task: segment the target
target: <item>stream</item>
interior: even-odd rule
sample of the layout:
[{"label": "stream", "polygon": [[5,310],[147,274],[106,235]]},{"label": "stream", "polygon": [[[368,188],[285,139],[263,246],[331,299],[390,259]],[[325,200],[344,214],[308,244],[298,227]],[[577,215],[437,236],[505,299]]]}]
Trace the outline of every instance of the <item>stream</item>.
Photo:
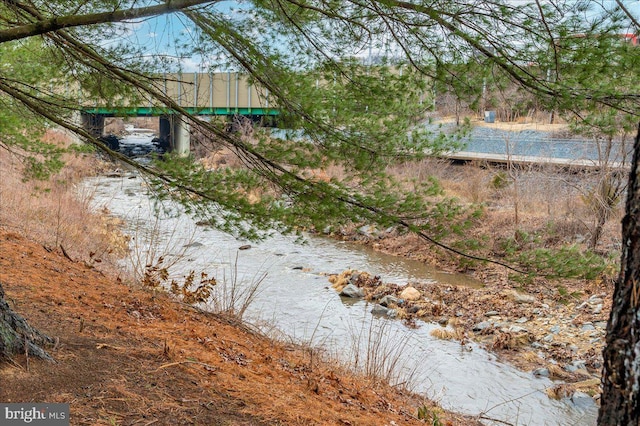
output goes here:
[{"label": "stream", "polygon": [[[467,276],[443,273],[419,262],[379,253],[363,246],[309,235],[302,244],[290,236],[275,235],[260,243],[240,241],[230,235],[199,225],[176,205],[165,203],[161,212],[149,196],[143,179],[129,171],[117,177],[99,177],[87,179],[82,190],[91,197],[96,210],[106,207],[113,215],[125,220],[125,231],[132,236],[130,261],[142,266],[151,257],[164,255],[173,276],[182,277],[191,271],[207,273],[218,281],[217,291],[227,288],[221,282],[234,283],[239,291],[259,282],[258,291],[244,318],[269,332],[299,343],[316,345],[346,362],[364,365],[372,340],[387,359],[390,382],[406,385],[410,389],[437,401],[445,409],[472,415],[482,414],[497,421],[486,420],[485,424],[540,425],[596,425],[597,407],[590,398],[555,400],[548,398],[544,390],[554,384],[551,380],[520,371],[509,365],[497,361],[495,356],[475,344],[441,340],[430,335],[430,331],[440,325],[419,322],[416,329],[407,328],[401,321],[374,316],[370,313],[372,306],[364,301],[344,300],[331,287],[327,275],[352,268],[381,276],[383,281],[404,284],[409,282],[434,280],[455,285],[481,285]],[[140,135],[130,138],[138,143],[146,143]]]}]

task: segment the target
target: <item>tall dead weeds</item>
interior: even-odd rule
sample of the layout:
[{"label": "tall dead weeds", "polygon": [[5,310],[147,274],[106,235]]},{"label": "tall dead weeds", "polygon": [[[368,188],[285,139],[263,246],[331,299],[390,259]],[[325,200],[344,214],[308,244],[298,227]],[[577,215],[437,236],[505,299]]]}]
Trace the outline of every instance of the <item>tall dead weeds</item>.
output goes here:
[{"label": "tall dead weeds", "polygon": [[[112,264],[127,251],[128,240],[118,229],[118,221],[102,212],[94,214],[89,207],[91,194],[79,189],[81,179],[93,175],[105,167],[93,155],[75,154],[64,154],[65,167],[46,181],[34,180],[26,180],[20,154],[17,150],[0,149],[0,207],[0,225],[25,235],[52,249],[59,249],[61,245],[71,257],[94,265],[98,263]],[[49,130],[44,136],[44,141],[66,147],[72,143],[72,138],[60,131]]]}]

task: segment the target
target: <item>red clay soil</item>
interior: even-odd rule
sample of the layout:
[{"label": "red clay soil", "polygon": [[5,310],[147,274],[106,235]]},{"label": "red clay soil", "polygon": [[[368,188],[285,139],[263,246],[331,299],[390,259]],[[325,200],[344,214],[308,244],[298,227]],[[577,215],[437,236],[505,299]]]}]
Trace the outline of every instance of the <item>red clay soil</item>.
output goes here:
[{"label": "red clay soil", "polygon": [[400,425],[425,424],[416,418],[418,407],[425,405],[445,425],[476,425],[475,420],[451,414],[416,396],[346,373],[336,366],[310,362],[303,349],[272,341],[227,318],[202,312],[173,299],[166,294],[129,286],[82,263],[73,261],[17,234],[0,230],[0,279],[10,305],[39,330],[59,340],[57,346],[48,350],[57,363],[51,363],[22,355],[0,364],[0,402],[57,402],[70,404],[72,425],[181,425]]}]

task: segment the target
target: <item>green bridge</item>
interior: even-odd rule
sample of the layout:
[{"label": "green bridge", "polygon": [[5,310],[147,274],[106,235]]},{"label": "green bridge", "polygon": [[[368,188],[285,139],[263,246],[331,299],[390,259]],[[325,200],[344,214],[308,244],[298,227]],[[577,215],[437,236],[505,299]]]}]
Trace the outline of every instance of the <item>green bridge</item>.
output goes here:
[{"label": "green bridge", "polygon": [[[97,107],[93,108],[84,108],[83,113],[100,115],[108,117],[145,116],[162,116],[176,113],[168,108],[154,107]],[[197,116],[231,116],[235,115],[248,116],[277,116],[279,111],[272,108],[221,108],[183,107],[189,114]]]},{"label": "green bridge", "polygon": [[[155,88],[170,98],[183,110],[194,116],[242,116],[254,118],[276,116],[280,113],[278,109],[270,106],[269,91],[251,84],[247,76],[236,72],[226,72],[222,73],[187,73],[165,74],[155,81]],[[104,106],[110,102],[95,101],[92,106],[85,98],[81,114],[83,127],[95,136],[103,136],[105,117],[156,116],[160,118],[160,138],[168,141],[170,149],[181,155],[188,155],[190,142],[189,124],[176,111],[161,105],[155,100],[130,102],[125,100],[117,106]]]}]

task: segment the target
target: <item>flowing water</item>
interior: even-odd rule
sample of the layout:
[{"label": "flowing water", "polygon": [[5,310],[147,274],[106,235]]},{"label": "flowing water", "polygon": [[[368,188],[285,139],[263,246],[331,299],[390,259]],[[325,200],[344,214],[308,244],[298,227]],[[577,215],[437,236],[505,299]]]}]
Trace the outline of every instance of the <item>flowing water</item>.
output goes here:
[{"label": "flowing water", "polygon": [[[515,425],[592,425],[596,423],[597,408],[590,399],[556,401],[548,398],[543,391],[554,383],[497,361],[495,357],[476,345],[436,339],[429,334],[436,325],[420,322],[418,329],[408,329],[401,321],[371,316],[371,305],[363,301],[345,301],[331,287],[326,275],[352,268],[380,275],[384,281],[402,284],[415,280],[434,280],[465,285],[479,285],[468,277],[439,272],[418,262],[378,253],[362,246],[309,236],[302,245],[289,236],[275,235],[262,243],[248,243],[218,231],[197,225],[194,220],[175,206],[165,204],[166,210],[161,212],[149,197],[143,180],[135,174],[127,173],[120,177],[100,177],[87,180],[84,190],[90,192],[96,209],[107,207],[111,213],[124,219],[132,237],[133,259],[160,254],[173,264],[171,271],[176,275],[205,271],[220,281],[237,279],[239,286],[248,286],[266,274],[259,287],[259,293],[247,312],[248,318],[265,320],[290,339],[320,346],[346,361],[363,363],[369,338],[380,344],[389,360],[397,362],[391,380],[406,383],[415,391],[437,400],[446,409],[474,415],[484,412],[488,417]],[[238,248],[251,244],[250,250]]]}]

